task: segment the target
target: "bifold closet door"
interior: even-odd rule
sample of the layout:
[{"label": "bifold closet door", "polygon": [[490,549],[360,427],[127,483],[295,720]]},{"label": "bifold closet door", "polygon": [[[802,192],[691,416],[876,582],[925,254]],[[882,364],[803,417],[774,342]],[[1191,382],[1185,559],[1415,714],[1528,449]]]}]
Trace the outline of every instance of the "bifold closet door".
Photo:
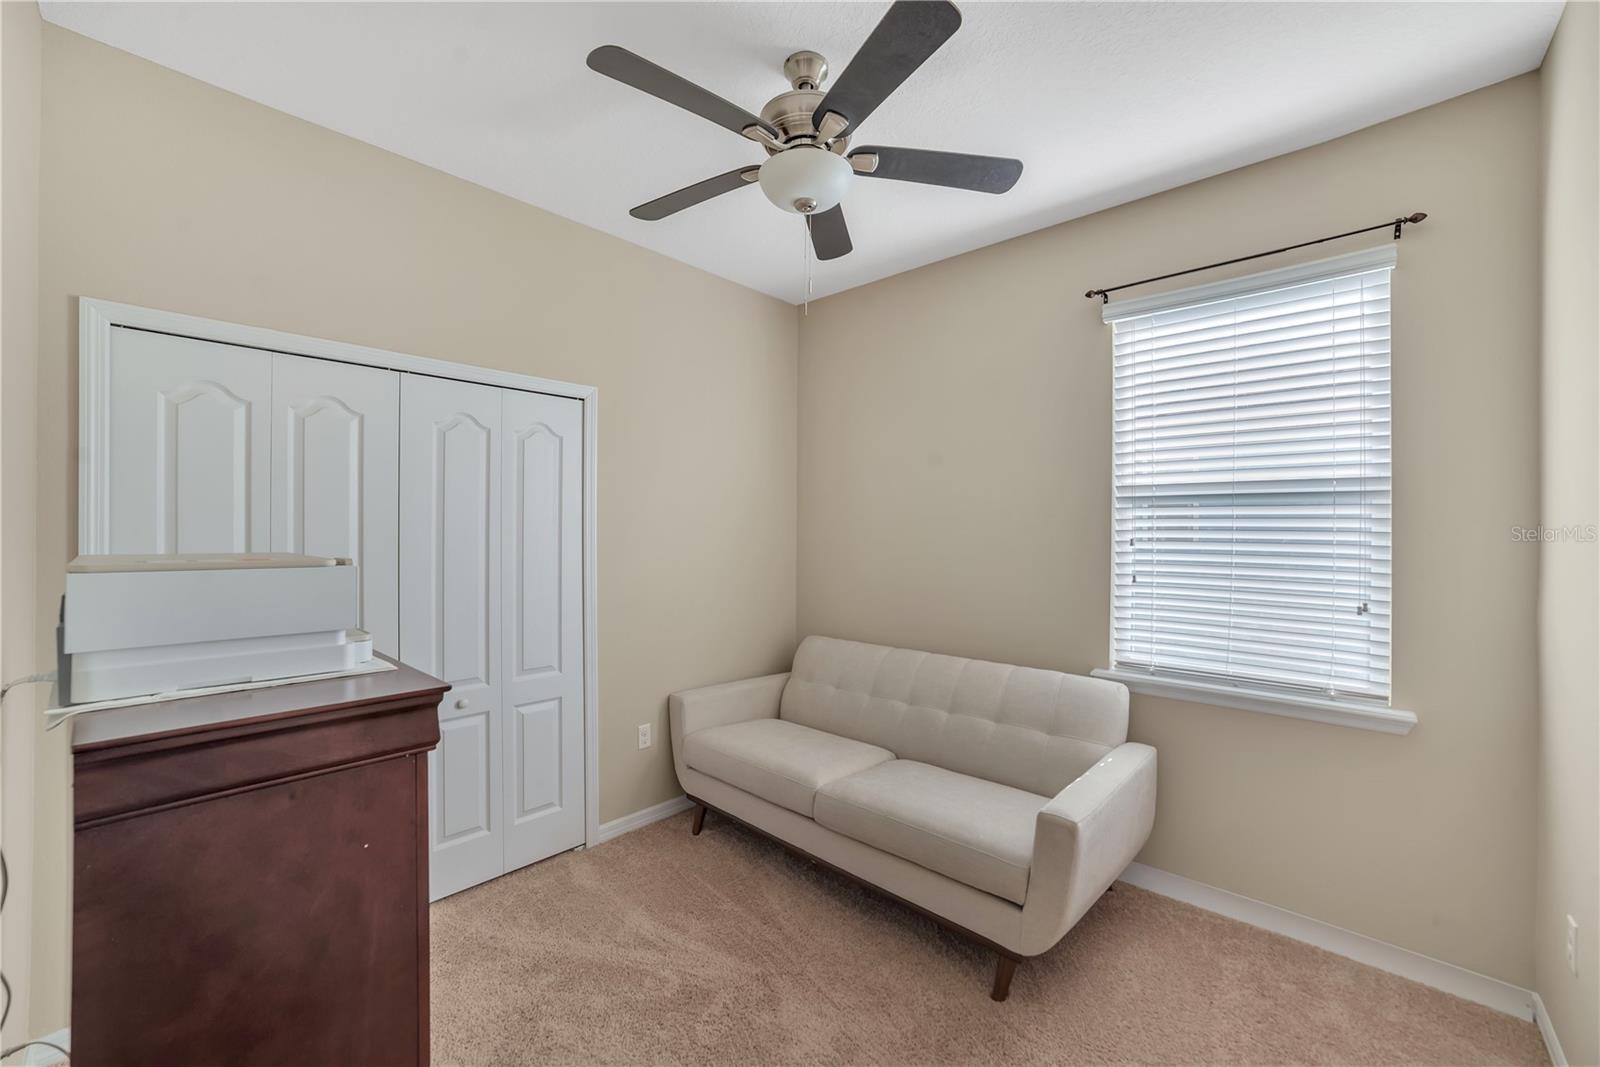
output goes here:
[{"label": "bifold closet door", "polygon": [[88,462],[106,464],[101,509],[82,541],[88,551],[134,553],[286,551],[353,558],[359,564],[362,622],[378,649],[452,685],[440,708],[441,743],[429,758],[430,893],[434,900],[585,842],[584,452],[583,403],[579,400],[120,327],[113,327],[104,417]]},{"label": "bifold closet door", "polygon": [[401,381],[399,533],[401,660],[451,684],[440,707],[440,743],[429,759],[430,893],[433,900],[499,875],[505,870],[502,774],[502,695],[499,683],[501,587],[501,391],[491,387],[408,374]]},{"label": "bifold closet door", "polygon": [[353,559],[358,566],[361,626],[372,635],[375,650],[393,657],[400,656],[398,591],[399,373],[387,370],[275,353],[272,357],[272,550]]},{"label": "bifold closet door", "polygon": [[100,552],[142,554],[259,552],[268,550],[270,514],[270,452],[267,413],[271,399],[272,355],[258,350],[115,326],[111,331],[111,350],[106,453],[109,467],[106,512],[89,542]]},{"label": "bifold closet door", "polygon": [[583,446],[581,401],[507,389],[502,393],[504,598],[502,635],[505,706],[504,741],[505,869],[511,870],[584,843],[584,808],[582,566]]}]

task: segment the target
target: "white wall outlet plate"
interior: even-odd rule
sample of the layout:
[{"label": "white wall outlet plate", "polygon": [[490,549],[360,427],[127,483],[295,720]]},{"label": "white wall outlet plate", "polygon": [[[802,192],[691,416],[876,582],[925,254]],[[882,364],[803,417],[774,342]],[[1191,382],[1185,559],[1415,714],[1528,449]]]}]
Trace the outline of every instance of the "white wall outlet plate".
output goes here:
[{"label": "white wall outlet plate", "polygon": [[638,725],[638,748],[641,750],[651,747],[652,743],[652,725],[647,723]]},{"label": "white wall outlet plate", "polygon": [[1565,948],[1566,960],[1570,970],[1575,976],[1578,972],[1577,957],[1578,925],[1574,917],[1569,914],[1566,918],[1566,943]]}]

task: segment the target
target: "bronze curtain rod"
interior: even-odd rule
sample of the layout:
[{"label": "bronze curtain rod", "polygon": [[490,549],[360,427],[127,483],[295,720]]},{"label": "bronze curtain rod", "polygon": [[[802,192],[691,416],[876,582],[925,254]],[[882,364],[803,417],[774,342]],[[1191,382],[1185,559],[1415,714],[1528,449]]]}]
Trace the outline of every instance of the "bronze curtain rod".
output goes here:
[{"label": "bronze curtain rod", "polygon": [[1398,217],[1393,220],[1354,230],[1262,252],[1100,289],[1090,289],[1084,294],[1088,298],[1100,297],[1103,304],[1108,303],[1110,293],[1124,289],[1278,254],[1326,242],[1385,228],[1393,227],[1393,240],[1401,239],[1403,225],[1421,223],[1428,215],[1423,212],[1417,212],[1408,216]]}]

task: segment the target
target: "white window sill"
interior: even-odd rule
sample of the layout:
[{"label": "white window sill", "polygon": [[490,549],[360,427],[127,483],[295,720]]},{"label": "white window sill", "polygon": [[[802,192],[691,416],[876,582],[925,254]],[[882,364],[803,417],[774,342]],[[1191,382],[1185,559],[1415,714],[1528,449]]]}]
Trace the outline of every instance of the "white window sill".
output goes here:
[{"label": "white window sill", "polygon": [[1136,693],[1245,710],[1335,725],[1400,735],[1408,734],[1417,723],[1417,717],[1411,712],[1354,701],[1287,694],[1152,675],[1139,671],[1100,668],[1090,672],[1096,677],[1120,682]]}]

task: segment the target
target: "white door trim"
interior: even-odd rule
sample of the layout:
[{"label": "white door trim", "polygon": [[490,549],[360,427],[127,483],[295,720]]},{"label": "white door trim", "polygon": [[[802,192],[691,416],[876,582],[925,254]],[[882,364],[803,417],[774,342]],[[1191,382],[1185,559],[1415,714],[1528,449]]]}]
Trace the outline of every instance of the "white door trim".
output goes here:
[{"label": "white door trim", "polygon": [[111,328],[120,326],[315,358],[572,398],[582,401],[584,460],[583,544],[585,811],[585,839],[588,846],[599,844],[598,761],[598,662],[596,521],[598,388],[407,354],[93,298],[79,297],[79,375],[78,552],[88,554],[109,551],[109,428]]}]

